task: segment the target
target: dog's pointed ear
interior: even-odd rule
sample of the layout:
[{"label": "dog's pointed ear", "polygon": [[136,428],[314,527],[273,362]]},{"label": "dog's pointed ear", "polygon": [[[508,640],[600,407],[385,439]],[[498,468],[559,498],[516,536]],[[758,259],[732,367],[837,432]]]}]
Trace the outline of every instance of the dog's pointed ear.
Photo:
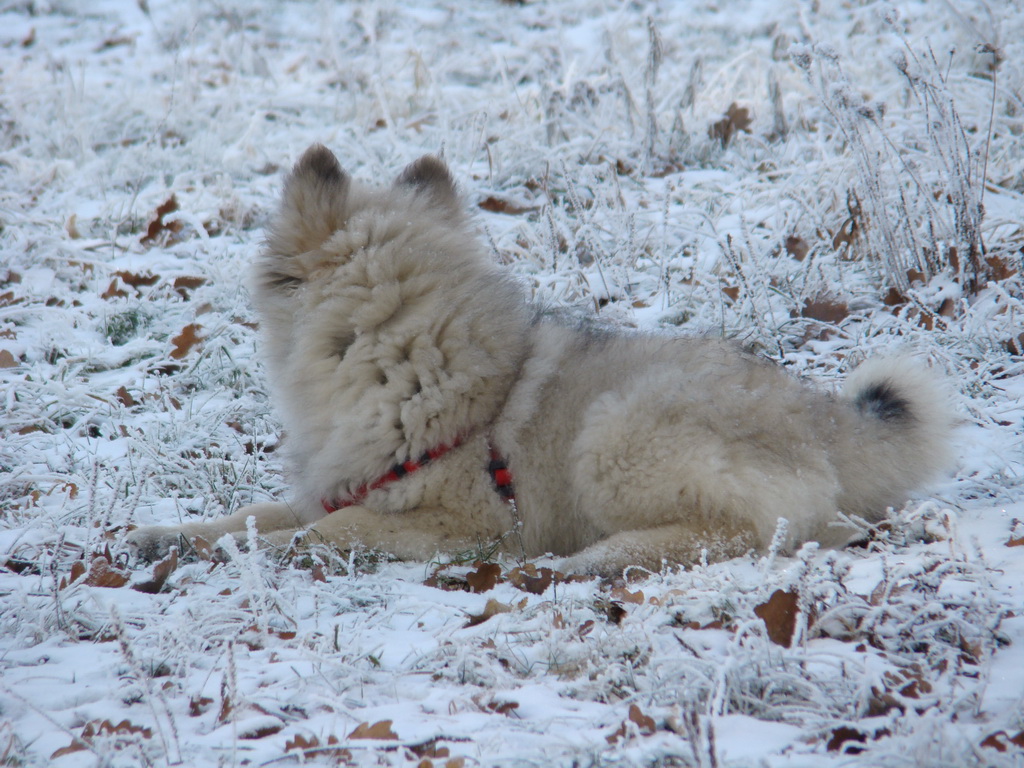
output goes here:
[{"label": "dog's pointed ear", "polygon": [[310,146],[301,157],[293,170],[293,176],[307,174],[320,180],[325,184],[336,184],[343,183],[347,177],[334,154],[322,144],[318,143]]},{"label": "dog's pointed ear", "polygon": [[344,226],[346,217],[345,210],[350,180],[331,151],[321,144],[315,144],[305,151],[286,180],[280,208],[270,227],[267,240],[269,251],[281,255],[294,255],[318,248],[336,231]]},{"label": "dog's pointed ear", "polygon": [[342,168],[334,154],[322,144],[314,144],[306,150],[295,165],[285,184],[284,205],[295,205],[301,209],[301,205],[335,204],[347,195],[350,179]]},{"label": "dog's pointed ear", "polygon": [[395,185],[413,187],[416,191],[429,196],[434,204],[445,208],[454,213],[461,213],[461,206],[455,184],[445,163],[435,155],[425,155],[407,166],[396,179]]}]

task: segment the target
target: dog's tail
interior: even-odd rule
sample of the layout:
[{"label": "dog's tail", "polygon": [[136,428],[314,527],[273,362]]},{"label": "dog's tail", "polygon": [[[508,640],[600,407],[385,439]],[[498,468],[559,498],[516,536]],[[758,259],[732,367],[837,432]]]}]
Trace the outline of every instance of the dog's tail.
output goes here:
[{"label": "dog's tail", "polygon": [[842,393],[848,424],[836,423],[831,437],[842,488],[839,507],[845,512],[877,520],[889,507],[903,502],[910,493],[948,467],[952,457],[951,435],[954,419],[949,395],[939,375],[922,363],[906,358],[872,359],[858,367],[848,379]]}]

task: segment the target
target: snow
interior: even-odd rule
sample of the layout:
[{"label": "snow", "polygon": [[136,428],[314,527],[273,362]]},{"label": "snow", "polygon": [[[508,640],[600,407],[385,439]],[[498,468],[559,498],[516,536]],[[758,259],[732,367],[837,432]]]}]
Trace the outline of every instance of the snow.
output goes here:
[{"label": "snow", "polygon": [[[1016,3],[825,3],[566,0],[514,2],[141,2],[8,2],[0,11],[0,764],[32,766],[308,765],[991,766],[1024,766],[1024,750],[1008,741],[1024,729],[1024,547],[1006,545],[1024,537],[1024,362],[1013,345],[1022,332],[1024,14]],[[482,595],[460,589],[473,562],[396,563],[369,553],[320,553],[290,563],[262,550],[220,564],[184,557],[156,594],[134,589],[153,579],[153,568],[129,561],[124,541],[128,526],[218,515],[286,494],[275,414],[267,397],[244,277],[287,168],[310,142],[326,142],[356,177],[384,182],[422,153],[443,152],[471,208],[493,196],[516,213],[478,211],[481,234],[542,301],[576,306],[615,324],[738,338],[827,389],[867,354],[911,349],[950,375],[960,418],[955,471],[870,532],[867,547],[765,555],[635,576],[630,582],[554,581],[539,595],[516,587],[505,559],[500,582]],[[772,643],[757,612],[778,589],[796,594],[801,609],[790,648]],[[1002,273],[969,291],[970,204],[983,205],[980,239]],[[846,304],[848,316],[827,322],[799,316],[805,301],[824,295]],[[725,146],[709,131],[735,103],[750,113]],[[89,575],[97,557],[121,577],[109,587]],[[178,355],[176,339],[192,324],[200,340]],[[900,268],[939,264],[917,283]],[[901,307],[882,302],[891,285],[905,290]],[[860,233],[851,243],[836,240],[854,221]]]}]

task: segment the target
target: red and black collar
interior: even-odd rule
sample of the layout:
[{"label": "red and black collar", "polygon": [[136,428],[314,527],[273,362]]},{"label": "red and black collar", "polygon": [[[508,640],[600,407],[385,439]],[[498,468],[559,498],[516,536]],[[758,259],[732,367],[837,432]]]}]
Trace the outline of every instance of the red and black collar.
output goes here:
[{"label": "red and black collar", "polygon": [[[324,498],[321,503],[327,514],[362,503],[371,492],[377,490],[421,469],[462,444],[461,438],[457,438],[450,443],[443,444],[425,452],[418,459],[406,461],[395,465],[386,473],[374,481],[361,485],[346,498],[338,500]],[[487,468],[497,493],[508,502],[514,504],[515,498],[512,476],[506,461],[496,449],[489,445],[489,462]]]},{"label": "red and black collar", "polygon": [[515,497],[512,474],[505,459],[496,448],[489,445],[489,457],[488,470],[497,493],[505,500],[514,504]]}]

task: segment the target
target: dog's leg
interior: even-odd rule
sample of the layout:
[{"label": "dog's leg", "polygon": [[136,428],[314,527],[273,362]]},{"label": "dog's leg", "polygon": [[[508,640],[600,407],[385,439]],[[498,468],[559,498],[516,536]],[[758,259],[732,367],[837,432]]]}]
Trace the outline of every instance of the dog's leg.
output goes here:
[{"label": "dog's leg", "polygon": [[151,561],[159,559],[165,555],[172,546],[180,546],[182,541],[191,541],[199,536],[211,545],[227,534],[242,534],[247,531],[247,522],[251,516],[259,533],[287,530],[293,531],[302,526],[302,522],[289,505],[281,503],[260,503],[243,508],[231,515],[213,520],[199,523],[188,523],[176,526],[150,526],[139,528],[128,534],[127,543],[139,558]]},{"label": "dog's leg", "polygon": [[489,514],[472,515],[456,513],[449,509],[434,508],[418,509],[393,514],[379,513],[363,507],[350,507],[333,513],[321,519],[305,530],[298,532],[298,536],[282,531],[261,538],[275,546],[286,546],[292,543],[326,543],[344,550],[357,545],[383,551],[403,560],[426,560],[441,552],[456,552],[496,541],[507,531],[511,524],[506,525]]},{"label": "dog's leg", "polygon": [[752,529],[748,530],[738,527],[721,527],[713,533],[698,531],[685,524],[672,524],[653,528],[620,532],[598,542],[563,561],[559,569],[567,573],[587,573],[613,578],[622,576],[627,567],[635,566],[657,573],[667,564],[689,565],[699,562],[705,552],[708,561],[717,561],[739,556],[756,547],[757,537]]}]

